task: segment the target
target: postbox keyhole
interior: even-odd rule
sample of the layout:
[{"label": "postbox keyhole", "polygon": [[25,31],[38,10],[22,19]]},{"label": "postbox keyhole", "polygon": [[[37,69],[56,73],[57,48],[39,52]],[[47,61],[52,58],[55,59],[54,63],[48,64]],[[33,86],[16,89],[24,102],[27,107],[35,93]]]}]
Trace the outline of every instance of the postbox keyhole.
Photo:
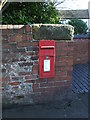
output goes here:
[{"label": "postbox keyhole", "polygon": [[48,56],[45,57],[48,59]]}]

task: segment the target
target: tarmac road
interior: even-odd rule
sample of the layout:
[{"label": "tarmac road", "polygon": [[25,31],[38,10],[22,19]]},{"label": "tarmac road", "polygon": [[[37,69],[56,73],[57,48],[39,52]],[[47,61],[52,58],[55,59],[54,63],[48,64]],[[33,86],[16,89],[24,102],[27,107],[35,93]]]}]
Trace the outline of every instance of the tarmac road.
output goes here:
[{"label": "tarmac road", "polygon": [[2,118],[88,118],[88,93],[82,94],[84,93],[76,94],[74,92],[74,96],[72,101],[65,105],[61,107],[61,104],[58,102],[53,103],[41,104],[37,105],[23,106],[19,106],[11,108],[4,108],[2,111]]}]

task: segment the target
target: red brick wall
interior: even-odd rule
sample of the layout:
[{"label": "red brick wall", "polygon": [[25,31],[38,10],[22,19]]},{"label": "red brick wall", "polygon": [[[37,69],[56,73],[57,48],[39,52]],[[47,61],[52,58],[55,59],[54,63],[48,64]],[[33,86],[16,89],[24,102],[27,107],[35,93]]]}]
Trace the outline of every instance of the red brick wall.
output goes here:
[{"label": "red brick wall", "polygon": [[74,39],[74,54],[73,52],[74,56],[73,54],[74,61],[73,59],[74,63],[75,64],[79,64],[88,63],[86,62],[90,61],[88,58],[89,54],[87,53],[90,53],[89,50],[90,52],[89,47],[90,41],[88,39],[82,38],[80,39],[79,37],[78,39]]},{"label": "red brick wall", "polygon": [[40,102],[57,99],[64,99],[72,96],[68,94],[71,94],[72,79],[73,67],[73,42],[69,41],[70,42],[64,41],[58,41],[60,40],[55,41],[55,55],[56,53],[55,60],[55,77],[53,78],[40,79],[39,76],[39,40],[34,40],[32,34],[32,32],[30,26],[23,26],[22,28],[18,29],[3,29],[2,32],[2,86],[3,102],[4,104],[13,103],[17,103],[30,104]]}]

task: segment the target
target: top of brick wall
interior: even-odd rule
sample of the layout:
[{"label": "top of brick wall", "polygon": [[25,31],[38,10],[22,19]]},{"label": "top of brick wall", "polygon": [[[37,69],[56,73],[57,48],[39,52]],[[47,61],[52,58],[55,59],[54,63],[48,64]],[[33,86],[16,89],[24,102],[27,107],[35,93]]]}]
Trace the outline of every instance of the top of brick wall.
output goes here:
[{"label": "top of brick wall", "polygon": [[23,27],[25,25],[0,25],[0,29],[19,29]]},{"label": "top of brick wall", "polygon": [[[33,39],[38,40],[46,39],[49,40],[47,39],[52,40],[73,40],[73,38],[74,28],[70,25],[56,24],[31,24],[33,25],[28,26],[30,25],[27,26],[32,28],[31,29]],[[23,25],[0,25],[0,29],[20,29],[25,26]]]},{"label": "top of brick wall", "polygon": [[90,38],[90,33],[86,34],[82,34],[76,35],[75,33],[74,38],[75,39],[86,39]]},{"label": "top of brick wall", "polygon": [[70,25],[56,24],[32,24],[32,28],[33,38],[38,40],[42,39],[46,39],[49,40],[47,39],[61,40],[73,40],[73,38],[74,28]]}]

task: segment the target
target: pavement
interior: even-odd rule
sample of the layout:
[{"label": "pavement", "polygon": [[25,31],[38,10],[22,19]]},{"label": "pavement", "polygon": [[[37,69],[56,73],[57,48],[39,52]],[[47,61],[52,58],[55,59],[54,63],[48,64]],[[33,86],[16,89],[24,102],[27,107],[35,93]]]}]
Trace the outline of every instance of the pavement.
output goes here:
[{"label": "pavement", "polygon": [[88,93],[76,94],[74,92],[72,101],[69,102],[65,105],[61,107],[61,105],[59,101],[54,103],[40,104],[35,105],[23,106],[16,106],[12,108],[7,108],[2,110],[2,118],[88,118]]}]

